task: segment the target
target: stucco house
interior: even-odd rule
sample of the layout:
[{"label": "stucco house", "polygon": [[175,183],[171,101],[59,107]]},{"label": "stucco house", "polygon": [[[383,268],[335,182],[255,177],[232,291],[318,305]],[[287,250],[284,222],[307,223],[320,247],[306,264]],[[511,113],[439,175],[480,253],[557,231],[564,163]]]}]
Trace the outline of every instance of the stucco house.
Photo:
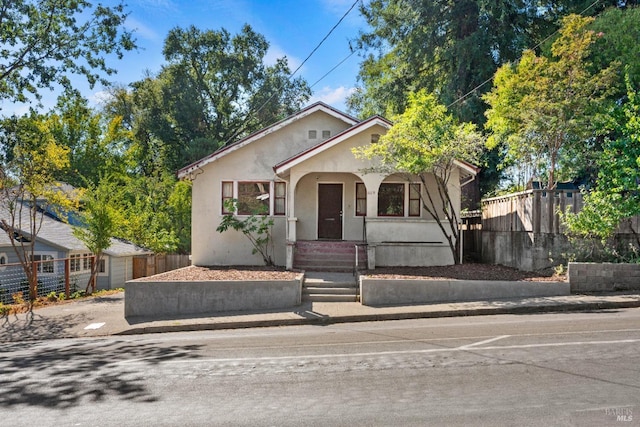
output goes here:
[{"label": "stucco house", "polygon": [[[397,174],[386,175],[365,172],[374,165],[373,161],[356,159],[352,152],[353,148],[376,143],[392,124],[379,115],[361,121],[323,103],[315,103],[283,120],[224,147],[179,171],[179,178],[192,180],[192,264],[201,266],[222,265],[261,265],[261,256],[252,255],[252,244],[239,232],[229,231],[222,233],[215,231],[225,214],[224,200],[238,199],[238,211],[234,213],[240,216],[251,214],[249,207],[261,204],[273,219],[273,258],[276,264],[290,269],[299,268],[331,269],[359,267],[448,265],[454,263],[450,250],[436,222],[421,207],[418,193],[425,192],[419,180],[411,181]],[[462,184],[473,179],[478,169],[459,161],[453,172],[449,190],[459,213]]]}]

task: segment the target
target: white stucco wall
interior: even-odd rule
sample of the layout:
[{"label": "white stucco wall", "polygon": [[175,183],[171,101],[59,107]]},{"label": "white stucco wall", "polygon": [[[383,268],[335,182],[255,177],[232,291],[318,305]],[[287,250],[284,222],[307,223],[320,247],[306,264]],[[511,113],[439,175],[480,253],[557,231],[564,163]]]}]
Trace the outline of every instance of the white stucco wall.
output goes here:
[{"label": "white stucco wall", "polygon": [[[253,248],[247,238],[239,232],[231,231],[219,234],[216,230],[222,219],[221,181],[281,180],[274,173],[273,168],[276,164],[293,156],[322,141],[322,130],[329,130],[333,136],[350,126],[349,124],[320,110],[299,119],[243,147],[228,153],[220,159],[206,165],[199,170],[193,173],[192,236],[192,261],[194,265],[259,265],[263,263],[260,255],[252,255]],[[277,265],[285,265],[286,249],[286,216],[274,217],[275,224],[273,229],[274,251],[274,260]],[[317,130],[317,139],[308,139],[309,130]]]}]

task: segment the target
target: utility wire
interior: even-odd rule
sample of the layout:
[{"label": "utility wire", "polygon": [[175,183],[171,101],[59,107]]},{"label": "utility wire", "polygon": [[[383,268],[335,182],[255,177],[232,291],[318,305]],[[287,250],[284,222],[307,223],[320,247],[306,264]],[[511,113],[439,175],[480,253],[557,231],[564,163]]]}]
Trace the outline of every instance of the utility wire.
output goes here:
[{"label": "utility wire", "polygon": [[[355,0],[351,6],[343,15],[311,52],[293,72],[289,76],[289,80],[295,75],[322,45],[334,31],[351,12],[361,0]],[[274,97],[279,92],[275,91],[255,110],[248,112],[244,123],[252,116],[260,112]],[[355,53],[353,51],[351,54],[317,81],[309,88],[312,87],[334,70],[351,56]],[[227,146],[232,141],[241,133],[242,129],[236,132],[229,137],[222,146]]]},{"label": "utility wire", "polygon": [[[493,76],[492,76],[474,88],[451,103],[445,107],[448,109],[462,101],[468,97],[473,94],[482,87],[493,80]],[[538,48],[559,32],[559,29],[557,29],[529,50],[534,50]],[[581,16],[585,14],[588,10],[596,6],[602,0],[596,0],[590,5],[586,8],[580,13]]]}]

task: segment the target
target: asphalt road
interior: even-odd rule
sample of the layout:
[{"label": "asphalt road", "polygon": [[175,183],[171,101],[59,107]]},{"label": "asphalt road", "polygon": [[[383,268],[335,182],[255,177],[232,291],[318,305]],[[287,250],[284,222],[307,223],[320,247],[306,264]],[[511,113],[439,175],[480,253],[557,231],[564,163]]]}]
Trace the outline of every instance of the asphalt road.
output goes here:
[{"label": "asphalt road", "polygon": [[73,339],[7,343],[0,348],[0,424],[16,426],[104,426],[297,425],[314,426],[443,425],[640,426],[640,308],[606,312],[492,316],[435,319],[149,335],[100,339]]}]

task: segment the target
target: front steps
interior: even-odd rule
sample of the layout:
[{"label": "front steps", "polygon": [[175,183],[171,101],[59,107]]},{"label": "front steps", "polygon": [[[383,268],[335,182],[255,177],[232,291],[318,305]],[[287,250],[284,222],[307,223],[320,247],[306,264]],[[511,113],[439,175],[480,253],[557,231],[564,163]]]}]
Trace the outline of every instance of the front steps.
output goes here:
[{"label": "front steps", "polygon": [[306,272],[302,292],[302,297],[303,301],[312,302],[355,302],[359,301],[359,288],[356,281],[356,277],[350,273],[314,272]]},{"label": "front steps", "polygon": [[356,268],[356,245],[358,245],[358,269],[367,269],[367,248],[365,243],[357,241],[297,241],[295,245],[294,259],[293,262],[294,269],[309,271],[340,272],[353,272]]}]

